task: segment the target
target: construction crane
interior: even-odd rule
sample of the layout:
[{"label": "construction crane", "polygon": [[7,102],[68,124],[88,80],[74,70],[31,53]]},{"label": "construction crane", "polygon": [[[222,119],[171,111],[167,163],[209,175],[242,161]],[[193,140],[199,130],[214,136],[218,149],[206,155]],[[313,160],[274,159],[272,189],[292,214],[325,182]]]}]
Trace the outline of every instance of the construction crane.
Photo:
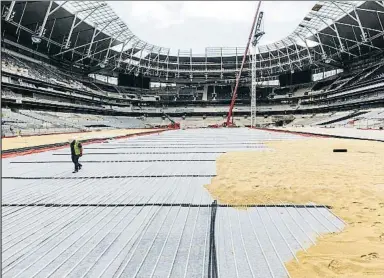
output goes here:
[{"label": "construction crane", "polygon": [[252,45],[253,49],[252,54],[251,64],[252,68],[251,75],[251,128],[255,127],[256,125],[256,97],[257,99],[256,93],[257,85],[256,72],[257,68],[256,59],[257,56],[256,51],[256,47],[260,39],[265,33],[265,32],[261,30],[261,25],[263,17],[263,12],[260,12],[258,16],[253,38]]},{"label": "construction crane", "polygon": [[180,129],[180,123],[176,122],[171,118],[163,111],[164,118],[165,117],[172,123],[167,126],[167,127],[171,129]]},{"label": "construction crane", "polygon": [[262,1],[259,1],[258,4],[254,18],[252,25],[251,32],[250,32],[246,48],[243,57],[240,69],[237,76],[236,80],[236,84],[233,92],[232,97],[226,122],[226,123],[223,124],[228,127],[233,126],[233,122],[232,115],[234,106],[237,96],[237,92],[242,72],[248,52],[251,41],[254,31],[256,23],[257,18],[259,13],[260,7]]}]

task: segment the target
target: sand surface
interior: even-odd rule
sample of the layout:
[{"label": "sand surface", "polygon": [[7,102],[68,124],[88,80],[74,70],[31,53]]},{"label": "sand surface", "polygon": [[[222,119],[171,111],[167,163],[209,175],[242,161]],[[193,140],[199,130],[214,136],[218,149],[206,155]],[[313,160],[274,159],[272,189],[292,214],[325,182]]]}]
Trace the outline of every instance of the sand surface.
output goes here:
[{"label": "sand surface", "polygon": [[[295,261],[287,262],[286,265],[292,277],[384,277],[384,143],[364,141],[326,138],[328,139],[311,139],[296,141],[281,141],[266,143],[272,150],[261,152],[235,152],[222,155],[217,161],[217,176],[213,179],[211,184],[206,186],[213,197],[222,203],[241,204],[261,203],[273,204],[284,202],[288,202],[300,204],[311,202],[333,206],[332,211],[349,225],[340,233],[327,234],[317,239],[317,245],[309,248],[306,253],[301,250],[297,255],[299,263]],[[332,153],[333,148],[348,148],[348,153]]]},{"label": "sand surface", "polygon": [[16,137],[8,138],[2,138],[2,150],[21,148],[49,144],[68,142],[67,140],[75,137],[79,140],[91,139],[112,137],[119,136],[149,132],[158,130],[160,129],[115,129],[117,130],[112,130],[96,131],[80,133],[64,134],[45,135],[37,136]]}]

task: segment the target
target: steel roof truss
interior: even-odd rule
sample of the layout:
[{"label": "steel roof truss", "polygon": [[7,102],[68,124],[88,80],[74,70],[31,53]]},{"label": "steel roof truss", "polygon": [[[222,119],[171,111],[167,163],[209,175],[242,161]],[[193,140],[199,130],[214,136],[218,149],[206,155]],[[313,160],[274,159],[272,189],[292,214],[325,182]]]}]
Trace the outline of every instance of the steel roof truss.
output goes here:
[{"label": "steel roof truss", "polygon": [[[340,51],[343,52],[345,51],[345,48],[341,40],[341,38],[338,31],[336,24],[335,26],[335,21],[331,18],[323,16],[324,15],[319,15],[316,13],[311,13],[317,17],[332,30],[334,31],[337,37],[339,44]],[[327,23],[324,19],[324,18],[333,20],[332,24],[333,26],[333,27]]]},{"label": "steel roof truss", "polygon": [[[48,38],[44,37],[41,38],[43,39],[50,42],[50,43],[55,45],[59,47],[61,47],[64,45],[53,40],[49,40]],[[22,30],[31,34],[34,34],[32,33],[34,32],[29,29],[21,25],[20,28]],[[9,22],[15,26],[17,25],[17,24],[13,22]],[[79,52],[75,52],[80,55],[82,54]]]},{"label": "steel roof truss", "polygon": [[107,50],[104,60],[106,61],[104,62],[108,62],[108,58],[111,47],[113,42],[115,42],[126,30],[127,29],[122,29],[118,35],[116,37],[114,36],[109,39],[111,39],[108,47]]},{"label": "steel roof truss", "polygon": [[180,49],[178,50],[177,61],[177,78],[179,78],[180,74],[179,76],[180,71],[179,64],[180,66],[179,59],[180,53]]},{"label": "steel roof truss", "polygon": [[39,37],[42,37],[48,17],[58,10],[60,8],[68,2],[66,1],[65,1],[61,3],[55,8],[51,11],[52,3],[54,2],[50,1],[44,18],[43,23],[42,23],[40,32],[38,34]]},{"label": "steel roof truss", "polygon": [[[114,39],[113,36],[109,37],[96,41],[96,43],[98,43],[102,41],[109,40],[107,39],[111,40],[110,44],[108,45],[111,45],[111,41],[112,42],[117,39],[118,37],[115,39]],[[107,49],[105,48],[104,48],[96,52],[97,48],[96,46],[95,51],[92,55],[93,56],[97,55],[97,54],[101,53]],[[74,62],[77,63],[87,58],[89,58],[88,56],[84,56],[81,58]],[[63,51],[63,53],[69,51],[71,51],[71,49],[70,49],[66,51]],[[82,45],[80,46],[79,47],[79,48],[84,46],[86,45]],[[108,51],[109,49],[111,47],[108,47]],[[59,53],[60,54],[55,54],[57,55],[61,54]]]},{"label": "steel roof truss", "polygon": [[[96,41],[96,43],[109,39],[111,40],[108,48],[105,48],[95,53],[93,53],[93,56],[97,54],[101,53],[107,49],[107,54],[103,60],[103,61],[107,63],[109,60],[117,57],[117,55],[114,55],[110,57],[108,57],[111,46],[112,43],[120,37],[124,30],[122,30],[119,35],[116,36],[118,37],[114,37],[114,35],[110,37],[109,37]],[[124,48],[128,43],[134,36],[132,35],[130,38],[123,43],[122,44],[122,51]],[[120,60],[119,58],[118,63],[121,60],[122,54],[124,52],[120,52]],[[84,59],[90,57],[91,55],[84,57],[82,58]],[[96,46],[95,50],[95,52],[97,48]],[[116,66],[113,70],[117,68]],[[120,62],[119,65],[120,67]]]},{"label": "steel roof truss", "polygon": [[51,13],[51,9],[52,5],[53,2],[49,2],[49,3],[46,13],[44,17],[43,22],[40,28],[41,28],[38,34],[38,37],[42,37],[44,32],[45,26],[48,18]]},{"label": "steel roof truss", "polygon": [[52,34],[56,23],[56,19],[55,17],[52,28],[51,27],[51,31],[49,37],[47,41],[48,55],[50,51],[50,47],[51,43],[50,44]]},{"label": "steel roof truss", "polygon": [[193,73],[192,70],[193,72],[192,63],[192,49],[190,49],[190,76],[191,82],[193,77]]},{"label": "steel roof truss", "polygon": [[[24,16],[24,14],[28,3],[26,0],[24,7],[19,21],[17,25],[17,28],[15,34],[18,34],[18,32],[20,36],[20,28],[22,20]],[[49,43],[48,41],[47,43]],[[55,20],[56,22],[56,19]]]},{"label": "steel roof truss", "polygon": [[[77,27],[85,20],[101,7],[105,6],[107,4],[102,4],[96,7],[86,9],[79,11],[76,12],[74,17],[70,31],[68,35],[68,38],[64,48],[68,48],[69,46],[70,40],[74,29]],[[76,24],[77,17],[79,13],[85,11],[89,11],[87,10],[91,10],[90,12],[77,23]]]},{"label": "steel roof truss", "polygon": [[148,60],[148,70],[147,70],[148,72],[151,65],[151,55],[153,51],[154,47],[153,45],[151,49],[151,50],[149,54],[148,56],[147,54]]},{"label": "steel roof truss", "polygon": [[337,2],[333,1],[331,1],[332,4],[345,13],[345,14],[356,22],[357,22],[361,32],[363,41],[365,42],[367,41],[364,30],[362,25],[358,14],[356,10],[356,8],[354,5],[354,11],[355,17],[353,16],[338,5]]},{"label": "steel roof truss", "polygon": [[[205,78],[207,81],[208,77],[208,73],[207,62],[207,49],[205,49]],[[237,64],[236,66],[235,73],[237,72]],[[236,56],[237,54],[237,47],[236,49]],[[236,62],[237,60],[237,55],[236,57]]]},{"label": "steel roof truss", "polygon": [[[354,34],[356,41],[358,40],[356,33],[353,27],[352,26],[352,30]],[[358,48],[360,56],[362,55],[360,44],[358,44]]]},{"label": "steel roof truss", "polygon": [[367,9],[358,7],[355,9],[362,11],[371,12],[375,12],[379,13],[384,14],[384,11],[376,10]]},{"label": "steel roof truss", "polygon": [[356,22],[357,20],[361,33],[362,37],[362,41],[365,42],[367,42],[367,39],[366,34],[364,30],[359,16],[356,10],[356,8],[354,8],[354,12],[356,17]]},{"label": "steel roof truss", "polygon": [[91,54],[91,50],[93,42],[96,36],[97,29],[95,26],[94,30],[91,40],[90,44],[89,45],[89,46],[87,53],[88,58]]},{"label": "steel roof truss", "polygon": [[[92,42],[80,45],[79,46],[64,50],[65,51],[60,51],[60,52],[52,56],[57,56],[64,53],[75,50],[76,49],[84,47],[93,43],[96,43],[104,41],[110,39],[110,37],[108,37]],[[88,53],[87,56],[82,58],[81,60],[85,59],[86,58],[91,56],[91,54],[90,52],[88,56]]]},{"label": "steel roof truss", "polygon": [[308,45],[305,39],[303,39],[297,32],[296,34],[298,38],[299,38],[304,42],[308,55],[309,58],[311,63],[313,62],[312,59],[312,57],[310,53]]},{"label": "steel roof truss", "polygon": [[[318,42],[320,46],[320,48],[322,52],[322,58],[325,60],[327,57],[327,55],[325,51],[323,46],[323,42],[322,42],[318,33],[316,33],[316,34],[312,32],[311,28],[307,27],[309,26],[303,26],[315,37],[316,37]],[[306,45],[308,44],[305,41]]]},{"label": "steel roof truss", "polygon": [[300,64],[300,67],[302,67],[301,59],[299,53],[297,46],[297,45],[292,38],[288,37],[288,39],[292,42],[295,47],[297,57]]},{"label": "steel roof truss", "polygon": [[167,65],[166,72],[166,80],[168,80],[169,68],[169,59],[170,49],[168,49],[168,51],[166,61],[166,67]]},{"label": "steel roof truss", "polygon": [[277,58],[273,55],[271,50],[267,44],[266,47],[268,50],[268,54],[274,58],[275,59]]},{"label": "steel roof truss", "polygon": [[375,3],[384,8],[384,1],[375,1]]},{"label": "steel roof truss", "polygon": [[131,65],[133,54],[134,51],[136,47],[140,41],[138,41],[134,44],[136,45],[132,45],[130,56],[129,62],[127,67],[129,68]]},{"label": "steel roof truss", "polygon": [[383,32],[384,30],[383,24],[378,13],[376,13],[377,17],[378,17],[378,21],[379,21],[381,27],[381,31],[379,32]]},{"label": "steel roof truss", "polygon": [[[91,42],[89,46],[87,55],[90,56],[91,52],[92,45],[94,41],[94,39],[106,29],[110,24],[116,20],[118,19],[116,18],[113,19],[108,21],[100,24],[101,23],[96,23],[95,26],[94,32],[92,36]],[[107,23],[102,29],[98,30],[97,29],[98,26],[105,23]]]},{"label": "steel roof truss", "polygon": [[[77,44],[80,32],[77,32],[77,34],[74,46],[78,45]],[[74,54],[74,50],[72,48],[72,52],[71,61],[73,61]]]},{"label": "steel roof truss", "polygon": [[223,70],[223,59],[222,50],[222,46],[220,49],[220,58],[221,72],[221,77],[223,73],[224,68]]},{"label": "steel roof truss", "polygon": [[142,58],[143,52],[144,51],[147,44],[146,44],[141,48],[139,60],[137,66],[137,70],[139,70],[139,66],[140,68]]},{"label": "steel roof truss", "polygon": [[[380,50],[382,49],[373,45],[368,44],[364,42],[361,42],[353,40],[343,37],[340,37],[343,39],[347,41],[350,41],[355,43],[356,44],[360,44],[373,48]],[[323,34],[321,35],[329,36],[335,38],[337,37],[333,35],[320,32],[317,33],[319,34]],[[368,43],[368,39],[367,37],[367,41]]]},{"label": "steel roof truss", "polygon": [[[124,47],[128,44],[129,40],[126,40],[126,41],[122,43],[122,47],[120,52],[119,55],[119,59],[116,61],[115,59],[115,66],[112,70],[112,71],[116,69],[116,68],[120,68],[122,56],[123,50],[124,52]],[[108,60],[114,58],[116,58],[117,55],[115,55],[109,58],[108,59]]]},{"label": "steel roof truss", "polygon": [[160,64],[159,66],[160,60],[160,53],[162,49],[163,48],[159,48],[159,50],[157,56],[154,58],[157,59],[157,67],[156,72],[157,76],[159,76],[159,72]]},{"label": "steel roof truss", "polygon": [[[346,23],[336,22],[336,24],[344,26],[347,26],[353,28],[355,27],[356,29],[358,26],[359,25],[354,25]],[[376,32],[380,32],[383,30],[374,29],[363,26],[363,29],[372,31]],[[366,39],[368,40],[367,36]]]},{"label": "steel roof truss", "polygon": [[288,60],[289,60],[290,67],[292,70],[292,63],[293,63],[291,59],[290,55],[288,51],[288,47],[286,43],[282,40],[282,42],[281,40],[282,44],[284,44],[286,51]]}]

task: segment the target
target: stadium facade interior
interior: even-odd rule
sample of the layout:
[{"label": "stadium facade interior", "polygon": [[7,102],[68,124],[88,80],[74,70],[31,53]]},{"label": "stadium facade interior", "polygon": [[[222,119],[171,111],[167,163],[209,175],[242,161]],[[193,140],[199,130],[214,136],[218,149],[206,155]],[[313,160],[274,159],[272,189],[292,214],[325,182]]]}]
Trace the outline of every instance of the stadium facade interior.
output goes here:
[{"label": "stadium facade interior", "polygon": [[[226,116],[245,48],[206,48],[205,53],[197,54],[192,51],[174,50],[143,41],[117,16],[106,2],[100,1],[41,2],[37,1],[1,1],[1,9],[2,129],[3,135],[51,133],[107,128],[134,128],[167,125],[169,121],[167,115],[187,127],[205,127],[223,122]],[[234,109],[234,120],[237,126],[250,126],[252,78],[252,51],[256,51],[256,72],[257,126],[293,125],[348,126],[382,129],[384,122],[384,1],[367,1],[349,2],[335,1],[331,2],[317,2],[290,35],[272,44],[258,46],[247,54]]]}]

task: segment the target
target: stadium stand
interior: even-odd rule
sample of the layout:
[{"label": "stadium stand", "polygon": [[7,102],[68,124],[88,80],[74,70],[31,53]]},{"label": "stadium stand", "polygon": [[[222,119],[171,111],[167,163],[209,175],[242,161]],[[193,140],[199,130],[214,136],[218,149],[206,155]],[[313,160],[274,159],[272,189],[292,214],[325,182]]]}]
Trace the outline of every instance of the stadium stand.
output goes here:
[{"label": "stadium stand", "polygon": [[[164,72],[167,67],[155,68],[156,72],[162,72],[157,78],[161,87],[153,87],[149,90],[141,88],[119,86],[109,80],[117,77],[113,73],[116,67],[104,69],[97,64],[88,66],[88,71],[67,66],[64,62],[69,50],[56,49],[56,54],[47,55],[47,49],[42,49],[37,52],[31,47],[30,38],[27,31],[22,32],[23,36],[17,41],[7,32],[7,28],[11,28],[14,21],[6,21],[3,16],[4,28],[4,39],[2,43],[2,98],[4,106],[18,112],[7,113],[13,117],[12,130],[27,129],[29,133],[46,132],[48,128],[53,132],[80,130],[88,130],[93,128],[128,127],[142,127],[147,123],[136,119],[144,116],[149,122],[151,117],[158,119],[163,111],[174,117],[203,117],[222,120],[222,116],[226,111],[234,86],[234,79],[227,76],[236,68],[234,61],[223,56],[219,60],[225,70],[218,76],[214,70],[219,65],[217,57],[209,53],[210,49],[206,50],[206,71],[201,71],[201,59],[192,55],[191,59],[177,59],[172,56],[165,62],[169,70],[175,63],[180,62],[177,74],[173,78],[169,72]],[[292,114],[296,119],[292,124],[304,125],[318,124],[323,115],[336,115],[340,109],[347,112],[383,106],[384,66],[383,42],[374,39],[369,48],[350,50],[353,55],[340,54],[330,47],[331,55],[340,55],[342,63],[331,62],[326,66],[316,63],[308,64],[314,74],[323,73],[323,78],[308,83],[289,85],[281,88],[277,83],[257,87],[257,111],[263,116]],[[245,116],[250,115],[251,88],[249,76],[250,64],[245,63],[245,72],[237,93],[237,103],[234,110],[245,125],[251,120]],[[271,66],[283,73],[295,63],[300,62],[300,67],[310,60],[297,61],[295,52],[291,52],[292,58],[284,60],[287,64]],[[266,51],[267,56],[260,56],[263,60],[272,59],[263,65],[274,65],[278,60],[267,53],[277,51],[275,46],[260,47],[260,52]],[[142,57],[142,61],[132,61],[129,73],[139,72],[147,58]],[[362,2],[356,8],[374,12],[379,8],[368,2]],[[277,81],[279,72],[269,70],[261,75]],[[73,50],[73,57],[84,61],[88,58]],[[327,77],[324,72],[331,69],[339,72]],[[180,68],[187,68],[186,65],[194,71],[186,75]],[[57,34],[67,33],[66,29],[56,27]],[[9,135],[10,127],[7,123],[2,129]],[[78,120],[73,122],[70,114],[79,115]],[[100,19],[96,16],[91,16],[90,20],[95,23]],[[145,73],[153,77],[155,72],[146,69]],[[56,111],[61,111],[66,114],[56,118]],[[312,115],[308,121],[303,120],[309,116],[300,119],[301,115]],[[22,111],[29,111],[27,118],[21,116]],[[375,23],[370,23],[368,28],[376,29]],[[62,55],[62,62],[55,59],[58,54]],[[195,61],[198,65],[190,67],[188,63]],[[321,52],[319,46],[315,46],[314,51]],[[96,6],[87,2],[89,9]],[[19,7],[13,7],[19,16]],[[321,59],[314,54],[311,59]],[[151,57],[164,59],[163,55]],[[58,14],[65,11],[58,7]],[[9,6],[1,4],[5,11]],[[96,78],[97,73],[104,78]],[[221,52],[228,51],[221,47]],[[86,19],[84,26],[89,23]],[[131,56],[124,56],[126,60]],[[329,9],[328,4],[323,4]]]}]

